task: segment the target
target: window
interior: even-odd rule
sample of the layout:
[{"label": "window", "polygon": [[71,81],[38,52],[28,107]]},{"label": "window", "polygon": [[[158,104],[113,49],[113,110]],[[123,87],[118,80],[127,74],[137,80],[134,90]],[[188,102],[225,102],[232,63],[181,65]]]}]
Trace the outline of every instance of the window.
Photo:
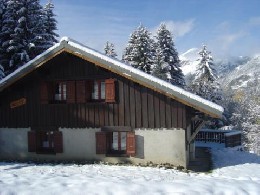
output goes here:
[{"label": "window", "polygon": [[47,131],[49,132],[41,132],[37,133],[36,139],[37,147],[37,152],[44,153],[53,153],[54,151],[54,141],[53,132],[51,131]]},{"label": "window", "polygon": [[100,81],[100,80],[98,81],[94,81],[93,86],[92,96],[92,100],[101,101],[103,100],[104,102],[105,98],[105,81]]},{"label": "window", "polygon": [[112,138],[110,148],[111,153],[121,152],[125,152],[126,150],[126,132],[111,132],[112,136],[111,136]]},{"label": "window", "polygon": [[66,101],[67,97],[67,93],[66,82],[59,82],[55,84],[55,91],[54,100],[57,101]]},{"label": "window", "polygon": [[61,153],[63,152],[62,133],[63,132],[55,131],[29,131],[28,134],[28,151],[31,152],[35,152],[41,154],[50,154]]},{"label": "window", "polygon": [[135,154],[135,136],[134,132],[130,132],[118,131],[106,132],[102,131],[96,133],[96,153],[99,154],[105,154],[108,156],[134,156]]},{"label": "window", "polygon": [[40,88],[40,100],[41,104],[56,103],[65,103],[72,104],[77,103],[96,102],[100,102],[115,103],[115,79],[107,79],[105,80],[84,80],[70,81],[48,82],[42,82]]}]

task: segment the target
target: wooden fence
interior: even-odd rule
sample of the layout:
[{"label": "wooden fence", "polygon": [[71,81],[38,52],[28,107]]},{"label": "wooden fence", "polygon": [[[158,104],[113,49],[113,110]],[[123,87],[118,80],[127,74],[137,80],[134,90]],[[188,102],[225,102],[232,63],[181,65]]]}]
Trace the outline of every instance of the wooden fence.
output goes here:
[{"label": "wooden fence", "polygon": [[240,131],[232,130],[218,130],[206,129],[202,129],[196,136],[196,141],[198,141],[206,143],[214,143],[225,144],[225,147],[233,147],[241,145],[241,133]]}]

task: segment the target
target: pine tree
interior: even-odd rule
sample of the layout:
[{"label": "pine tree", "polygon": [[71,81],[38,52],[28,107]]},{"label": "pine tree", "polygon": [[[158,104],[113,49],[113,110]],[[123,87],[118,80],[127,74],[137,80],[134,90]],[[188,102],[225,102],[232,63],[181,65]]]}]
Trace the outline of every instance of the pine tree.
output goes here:
[{"label": "pine tree", "polygon": [[55,14],[53,13],[54,5],[51,0],[49,0],[49,1],[44,8],[43,21],[44,19],[43,23],[45,30],[45,41],[46,41],[44,45],[43,44],[43,49],[45,50],[52,46],[53,46],[53,44],[58,42],[56,38],[59,36],[59,35],[54,32],[57,30],[57,22],[55,18]]},{"label": "pine tree", "polygon": [[195,78],[192,82],[191,86],[191,90],[196,94],[204,98],[213,102],[218,103],[222,98],[222,94],[221,92],[219,83],[217,82],[217,78],[215,69],[213,67],[213,59],[211,55],[210,56],[211,52],[207,51],[207,48],[204,44],[202,49],[199,53],[200,57],[198,66],[197,66]]},{"label": "pine tree", "polygon": [[4,78],[5,77],[4,68],[3,69],[2,65],[0,65],[0,80]]},{"label": "pine tree", "polygon": [[123,59],[123,61],[127,62],[134,67],[145,72],[149,74],[151,74],[151,70],[153,65],[154,65],[154,45],[153,41],[150,37],[150,34],[146,28],[142,25],[141,25],[131,34],[126,48],[124,52]]},{"label": "pine tree", "polygon": [[181,69],[180,68],[180,61],[178,56],[178,52],[176,50],[174,46],[173,38],[171,32],[167,29],[165,24],[161,24],[157,32],[156,39],[156,63],[155,70],[153,74],[158,77],[161,78],[165,78],[165,73],[168,81],[174,85],[179,86],[184,88],[185,84],[184,76]]},{"label": "pine tree", "polygon": [[117,55],[114,48],[114,44],[107,41],[105,46],[104,49],[106,55],[110,57],[116,58]]},{"label": "pine tree", "polygon": [[[194,93],[208,100],[218,104],[223,105],[222,101],[223,99],[223,94],[219,84],[217,81],[217,76],[213,67],[213,59],[211,55],[209,54],[212,52],[207,51],[207,48],[204,44],[202,49],[199,53],[200,56],[198,66],[197,64],[196,74],[194,79],[191,83],[190,90]],[[223,119],[215,119],[211,118],[207,121],[206,126],[213,129],[218,128],[222,126],[225,120],[224,116]],[[226,115],[226,112],[223,114]]]},{"label": "pine tree", "polygon": [[[6,1],[2,0],[4,1],[0,1],[0,33],[1,31],[2,33],[3,21],[3,15],[5,11],[6,3]],[[0,61],[0,81],[3,77],[4,78],[5,75],[3,66],[1,64],[1,59]],[[1,55],[3,50],[2,49],[2,44],[3,40],[2,42],[1,32],[0,35],[0,60],[2,56]]]},{"label": "pine tree", "polygon": [[40,4],[40,0],[25,0],[27,3],[27,7],[26,5],[27,11],[27,25],[28,29],[25,29],[29,36],[27,38],[27,44],[29,51],[28,51],[30,59],[32,59],[39,54],[40,54],[46,49],[45,44],[46,40],[45,33],[44,18],[43,20],[44,14],[43,8]]},{"label": "pine tree", "polygon": [[47,4],[45,9],[40,5],[40,0],[2,0],[0,3],[0,20],[1,24],[0,41],[1,45],[0,50],[0,63],[3,67],[5,69],[5,73],[8,74],[24,64],[51,46],[57,41],[55,37],[58,35],[53,32],[56,30],[56,22],[54,18],[53,9],[53,4],[50,2]]},{"label": "pine tree", "polygon": [[163,80],[168,81],[168,78],[167,73],[169,73],[169,69],[167,65],[166,67],[165,64],[160,55],[159,54],[158,49],[156,49],[156,54],[155,58],[153,71],[152,73],[154,76]]},{"label": "pine tree", "polygon": [[260,80],[256,74],[254,76],[254,80],[247,83],[247,87],[243,88],[236,92],[233,96],[233,102],[231,102],[233,106],[233,111],[232,115],[231,120],[232,125],[237,129],[242,130],[243,140],[243,146],[248,150],[255,153],[260,154],[260,130],[259,132],[260,126],[260,90],[259,86],[260,84]]},{"label": "pine tree", "polygon": [[6,55],[5,51],[3,47],[3,43],[5,42],[4,23],[4,15],[6,11],[7,1],[8,0],[4,0],[0,1],[0,64],[2,67],[7,65],[4,64],[8,64],[8,59],[6,59]]},{"label": "pine tree", "polygon": [[5,11],[3,15],[3,22],[1,34],[2,45],[1,56],[1,64],[5,70],[6,74],[10,73],[11,72],[15,69],[16,69],[16,64],[19,64],[20,57],[19,56],[18,57],[21,46],[17,41],[18,37],[14,35],[16,34],[14,33],[18,30],[17,27],[18,18],[17,11],[19,10],[20,2],[16,0],[10,0],[6,1],[6,7]]}]

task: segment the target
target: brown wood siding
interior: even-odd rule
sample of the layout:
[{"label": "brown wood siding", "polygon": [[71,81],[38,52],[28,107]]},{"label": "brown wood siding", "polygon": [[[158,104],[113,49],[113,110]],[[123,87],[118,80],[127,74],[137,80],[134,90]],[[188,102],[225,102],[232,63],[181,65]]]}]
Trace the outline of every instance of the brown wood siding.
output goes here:
[{"label": "brown wood siding", "polygon": [[[112,126],[130,126],[134,128],[186,128],[190,120],[186,118],[194,114],[192,109],[176,101],[154,91],[101,68],[69,54],[60,54],[54,58],[42,67],[29,74],[18,82],[12,85],[0,93],[0,127],[30,127],[34,129],[57,130],[58,127],[77,128]],[[68,93],[74,94],[67,97],[68,104],[64,103],[54,104],[41,104],[40,86],[43,79],[47,82],[52,81],[71,81],[75,87],[67,86]],[[116,100],[114,103],[98,102],[89,102],[90,94],[88,90],[90,87],[91,79],[108,79],[113,77],[116,81],[115,94]],[[10,102],[17,100],[22,98],[26,98],[26,104],[12,109],[10,107]],[[84,97],[84,91],[80,96],[74,89],[78,88],[83,89],[84,85],[82,81],[86,81],[86,102],[83,101]]]}]

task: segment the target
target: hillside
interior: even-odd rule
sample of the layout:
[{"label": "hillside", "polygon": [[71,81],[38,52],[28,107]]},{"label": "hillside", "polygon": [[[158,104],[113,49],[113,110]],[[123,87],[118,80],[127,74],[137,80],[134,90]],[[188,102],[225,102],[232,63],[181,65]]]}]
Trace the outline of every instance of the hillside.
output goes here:
[{"label": "hillside", "polygon": [[254,79],[254,75],[258,75],[259,78],[260,72],[260,55],[259,55],[252,58],[243,64],[242,64],[238,66],[233,70],[228,73],[230,74],[224,75],[226,76],[220,79],[220,83],[222,83],[224,88],[227,90],[236,90],[240,88],[246,88]]}]

